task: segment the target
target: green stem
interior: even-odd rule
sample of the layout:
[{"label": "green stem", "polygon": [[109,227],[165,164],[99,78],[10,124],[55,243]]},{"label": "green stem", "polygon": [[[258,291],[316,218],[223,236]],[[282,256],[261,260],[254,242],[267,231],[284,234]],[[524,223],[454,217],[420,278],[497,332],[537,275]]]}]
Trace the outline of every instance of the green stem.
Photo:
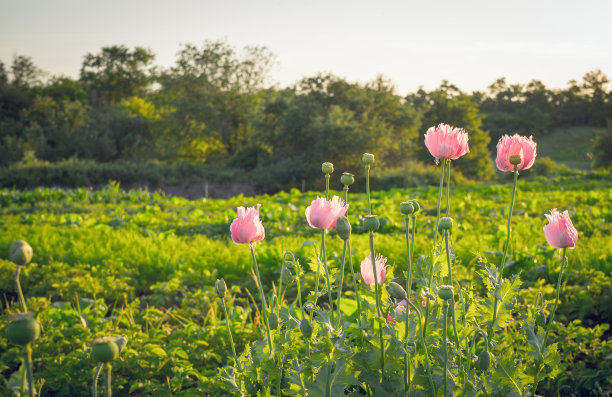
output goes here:
[{"label": "green stem", "polygon": [[341,270],[338,289],[337,292],[337,327],[339,327],[341,322],[341,303],[342,291],[344,279],[344,271],[346,255],[347,246],[348,240],[344,240],[343,249],[341,263]]},{"label": "green stem", "polygon": [[367,202],[368,214],[370,215],[372,214],[371,210],[370,191],[369,178],[370,164],[366,164],[365,166],[366,180],[366,190]]},{"label": "green stem", "polygon": [[[25,396],[25,386],[27,374],[25,362],[25,357],[22,361],[21,372],[21,379],[20,392],[20,396]],[[93,397],[97,397],[97,394],[96,396]]]},{"label": "green stem", "polygon": [[448,364],[447,331],[447,327],[448,307],[449,305],[448,300],[444,300],[443,305],[443,313],[444,317],[443,322],[443,345],[444,367],[444,373],[443,377],[444,387],[444,391],[443,396],[447,397],[447,388]]},{"label": "green stem", "polygon": [[301,292],[301,274],[300,268],[297,268],[296,274],[297,288],[297,292],[299,304],[302,315],[302,319],[306,318],[303,306]]},{"label": "green stem", "polygon": [[33,363],[32,365],[32,348],[29,342],[26,346],[25,365],[26,363],[26,372],[28,387],[28,392],[30,397],[32,397],[35,395],[34,390]]},{"label": "green stem", "polygon": [[420,326],[420,337],[424,353],[426,365],[426,368],[430,384],[432,391],[432,395],[435,396],[437,395],[431,372],[430,364],[428,354],[427,348],[424,337],[423,328],[422,317],[418,308],[411,302],[407,301],[408,305],[413,308],[417,315]]},{"label": "green stem", "polygon": [[93,380],[93,386],[92,388],[94,397],[98,397],[98,390],[97,385],[100,374],[103,368],[103,363],[99,362],[94,373]]},{"label": "green stem", "polygon": [[[498,277],[497,284],[496,288],[500,288],[503,281],[503,272],[505,265],[506,257],[509,245],[510,236],[511,232],[511,220],[515,198],[518,176],[518,169],[515,164],[514,171],[514,180],[511,198],[510,205],[508,213],[507,228],[507,236],[502,257],[500,266],[498,269]],[[494,308],[493,318],[491,324],[489,328],[489,335],[492,331],[497,317],[498,303],[497,293],[495,293],[494,304],[493,310]]]},{"label": "green stem", "polygon": [[[369,237],[371,253],[371,261],[375,284],[375,291],[377,311],[378,315],[382,320],[387,320],[383,316],[381,307],[380,298],[378,291],[378,277],[376,269],[375,259],[374,240],[374,234],[371,230],[369,233]],[[382,326],[383,321],[379,321],[379,330],[381,354],[381,359],[382,379],[384,379],[385,363],[385,359],[383,331]]]},{"label": "green stem", "polygon": [[473,350],[474,350],[475,343],[478,333],[479,333],[483,336],[485,341],[484,348],[487,349],[488,343],[488,338],[486,334],[482,329],[479,328],[475,330],[473,339],[471,345],[470,345],[468,340],[468,349],[466,361],[467,367],[467,371],[466,371],[469,377],[471,364],[472,358],[471,360]]},{"label": "green stem", "polygon": [[[363,333],[361,329],[362,315],[358,280],[356,276],[353,268],[352,255],[350,241],[350,235],[348,240],[346,240],[346,245],[348,252],[348,261],[355,289],[356,296],[357,302],[357,307],[359,315],[360,335],[360,343],[363,347]],[[349,188],[348,185],[345,185],[343,191],[344,189],[344,200],[345,204],[348,204],[348,192]],[[348,209],[345,215],[348,219]]]},{"label": "green stem", "polygon": [[233,355],[234,361],[236,368],[238,365],[237,356],[234,344],[230,326],[229,319],[226,307],[224,300],[224,298],[221,298],[221,301],[225,317],[226,324],[227,330],[229,337],[230,342]]},{"label": "green stem", "polygon": [[105,397],[111,397],[112,395],[111,382],[111,371],[112,367],[110,362],[106,362],[104,365],[105,370],[104,374],[105,390]]},{"label": "green stem", "polygon": [[27,313],[27,308],[24,296],[21,287],[19,279],[19,277],[22,266],[17,265],[15,268],[15,273],[14,278],[16,286],[16,289],[18,294],[21,307],[23,313]]},{"label": "green stem", "polygon": [[263,285],[261,281],[258,264],[257,264],[254,247],[252,244],[249,244],[252,256],[253,266],[256,274],[258,287],[262,304],[263,321],[267,332],[267,338],[271,355],[273,352],[273,348],[269,326],[268,321],[267,303],[263,289]]},{"label": "green stem", "polygon": [[327,288],[329,305],[330,305],[331,319],[331,324],[334,324],[334,318],[333,301],[331,288],[330,284],[329,273],[326,257],[325,238],[326,230],[322,229],[322,258],[326,279]]},{"label": "green stem", "polygon": [[446,187],[446,217],[450,217],[450,202],[449,198],[450,194],[450,180],[451,160],[449,159],[445,161],[447,161],[447,166]]},{"label": "green stem", "polygon": [[[410,243],[410,219],[408,215],[405,216],[406,232],[407,258],[407,272],[406,283],[407,301],[409,301],[411,297],[412,269],[411,244]],[[408,347],[407,347],[409,332],[409,314],[408,305],[406,305],[405,337],[406,347],[406,352],[404,358],[404,386],[405,392],[408,392],[410,386],[409,359]]]},{"label": "green stem", "polygon": [[[544,337],[542,344],[542,350],[544,350],[546,346],[547,338],[549,334],[551,325],[553,321],[555,312],[557,307],[560,293],[560,288],[562,277],[563,272],[566,260],[566,252],[567,248],[563,248],[562,260],[561,267],[557,281],[555,302],[548,321]],[[539,382],[540,364],[540,358],[538,358],[536,374],[533,387],[533,395],[535,396],[536,389]]]},{"label": "green stem", "polygon": [[330,174],[326,173],[325,176],[326,182],[325,199],[328,200],[329,192],[329,186]]},{"label": "green stem", "polygon": [[439,193],[437,205],[437,214],[436,221],[433,233],[434,233],[434,254],[438,252],[437,245],[437,241],[438,229],[440,218],[440,208],[442,196],[443,187],[444,179],[445,161],[442,161],[441,166]]},{"label": "green stem", "polygon": [[[446,230],[444,234],[445,236],[446,253],[447,259],[448,268],[449,276],[449,285],[453,285],[452,274],[450,255],[449,244],[449,234]],[[461,346],[456,324],[456,319],[454,310],[455,304],[454,297],[453,295],[452,302],[452,306],[451,311],[453,322],[453,329],[455,334],[455,338],[457,345],[457,349],[460,349]]]}]

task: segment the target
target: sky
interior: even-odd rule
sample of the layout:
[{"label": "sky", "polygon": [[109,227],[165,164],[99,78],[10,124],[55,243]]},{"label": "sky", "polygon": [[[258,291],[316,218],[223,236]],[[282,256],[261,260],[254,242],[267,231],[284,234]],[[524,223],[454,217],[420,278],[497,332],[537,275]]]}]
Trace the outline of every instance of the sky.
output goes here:
[{"label": "sky", "polygon": [[466,91],[483,90],[498,78],[505,77],[509,83],[526,83],[535,78],[551,88],[565,88],[569,80],[580,80],[586,72],[599,69],[612,79],[612,0],[606,0],[516,0],[510,1],[488,0],[405,0],[401,1],[321,0],[229,0],[217,1],[103,0],[0,0],[0,60],[9,66],[15,54],[30,56],[36,65],[50,74],[77,77],[84,56],[111,45],[142,46],[150,49],[156,54],[155,65],[171,67],[182,44],[200,45],[206,40],[223,40],[238,50],[246,46],[265,46],[275,54],[277,62],[271,72],[270,79],[282,88],[319,73],[331,73],[353,82],[368,82],[381,75],[394,82],[397,93],[403,95],[422,87],[428,90],[436,88],[445,79]]}]

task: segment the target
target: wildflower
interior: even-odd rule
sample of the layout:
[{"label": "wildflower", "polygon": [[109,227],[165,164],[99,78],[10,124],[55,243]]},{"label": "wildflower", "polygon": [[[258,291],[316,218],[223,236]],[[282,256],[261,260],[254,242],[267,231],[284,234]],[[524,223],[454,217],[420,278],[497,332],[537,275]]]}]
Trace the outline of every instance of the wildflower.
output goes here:
[{"label": "wildflower", "polygon": [[469,152],[468,141],[468,136],[466,131],[460,128],[455,128],[445,124],[441,124],[436,127],[430,127],[425,135],[425,144],[432,156],[437,159],[448,159],[455,160]]},{"label": "wildflower", "polygon": [[331,228],[335,227],[337,219],[342,216],[344,216],[347,211],[348,207],[338,196],[333,196],[332,200],[327,200],[323,198],[318,198],[312,201],[310,206],[306,208],[305,214],[309,225],[313,228],[319,228],[327,230]]},{"label": "wildflower", "polygon": [[[371,254],[361,262],[361,275],[364,281],[367,285],[372,286],[375,284],[374,274],[372,270],[372,263]],[[381,254],[376,255],[375,264],[378,284],[382,284],[386,279],[387,258],[383,257]]]},{"label": "wildflower", "polygon": [[514,165],[519,170],[529,169],[534,163],[536,155],[536,145],[531,136],[529,138],[516,134],[512,136],[505,135],[498,140],[497,149],[497,156],[496,163],[499,170],[504,171],[514,171]]},{"label": "wildflower", "polygon": [[230,227],[231,235],[232,239],[236,244],[253,243],[263,240],[265,237],[265,230],[259,218],[259,210],[262,204],[258,204],[257,208],[251,207],[246,208],[241,206],[237,208],[238,218],[234,219]]},{"label": "wildflower", "polygon": [[552,246],[559,249],[564,248],[574,249],[578,236],[578,232],[572,223],[567,210],[562,213],[559,213],[556,208],[551,211],[550,215],[545,213],[545,216],[549,222],[543,229],[547,242]]}]

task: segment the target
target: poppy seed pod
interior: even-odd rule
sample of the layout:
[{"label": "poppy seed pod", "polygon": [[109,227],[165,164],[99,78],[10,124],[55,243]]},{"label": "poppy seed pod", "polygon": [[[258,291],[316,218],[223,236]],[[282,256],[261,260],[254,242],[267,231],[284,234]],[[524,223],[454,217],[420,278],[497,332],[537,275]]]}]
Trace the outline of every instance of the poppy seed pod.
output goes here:
[{"label": "poppy seed pod", "polygon": [[510,164],[514,165],[518,165],[520,164],[522,160],[520,156],[518,155],[511,155],[509,159]]},{"label": "poppy seed pod", "polygon": [[453,225],[453,219],[449,217],[443,217],[439,219],[441,220],[440,221],[438,229],[441,234],[443,234],[445,230],[446,231],[452,229]]},{"label": "poppy seed pod", "polygon": [[9,251],[11,261],[18,266],[24,266],[28,264],[31,260],[33,256],[33,252],[32,248],[26,241],[20,240],[15,240],[11,245]]},{"label": "poppy seed pod", "polygon": [[445,300],[449,300],[453,298],[454,293],[454,289],[453,286],[449,285],[441,285],[439,288],[438,295],[441,299]]},{"label": "poppy seed pod", "polygon": [[400,212],[405,215],[408,215],[413,214],[414,210],[414,208],[412,204],[412,202],[402,202],[400,205]]},{"label": "poppy seed pod", "polygon": [[390,282],[387,286],[386,288],[390,296],[397,300],[404,300],[407,298],[407,294],[404,288],[397,283],[395,282]]},{"label": "poppy seed pod", "polygon": [[268,319],[268,323],[269,327],[271,330],[275,330],[277,329],[279,324],[278,322],[278,318],[277,314],[273,311],[269,314]]},{"label": "poppy seed pod", "polygon": [[342,240],[348,240],[351,234],[352,228],[350,223],[346,217],[342,216],[337,219],[335,228],[338,235]]},{"label": "poppy seed pod", "polygon": [[375,157],[373,154],[368,153],[364,153],[362,157],[362,160],[364,164],[370,164],[374,163]]},{"label": "poppy seed pod", "polygon": [[334,166],[332,163],[328,162],[324,162],[322,165],[322,172],[326,174],[330,174],[334,172]]},{"label": "poppy seed pod", "polygon": [[363,224],[364,228],[369,231],[376,231],[380,228],[380,223],[378,219],[377,220],[377,215],[366,215],[364,219]]},{"label": "poppy seed pod", "polygon": [[91,358],[96,362],[109,362],[113,360],[117,357],[119,353],[119,349],[114,337],[103,337],[95,339],[92,343]]},{"label": "poppy seed pod", "polygon": [[410,200],[411,203],[414,209],[414,213],[418,212],[420,209],[421,208],[420,205],[416,199],[412,199],[414,200]]},{"label": "poppy seed pod", "polygon": [[310,339],[313,331],[312,326],[307,318],[305,318],[301,320],[300,327],[302,334],[306,339]]},{"label": "poppy seed pod", "polygon": [[226,296],[227,287],[225,282],[224,279],[217,279],[215,283],[215,291],[218,297],[222,299]]},{"label": "poppy seed pod", "polygon": [[490,360],[490,355],[487,349],[486,348],[479,354],[477,363],[478,369],[479,369],[483,371],[487,370],[489,368],[491,359]]},{"label": "poppy seed pod", "polygon": [[355,180],[353,174],[346,172],[344,172],[341,177],[341,183],[346,186],[349,186],[353,184]]},{"label": "poppy seed pod", "polygon": [[33,318],[32,313],[20,313],[22,314],[17,314],[10,317],[11,322],[7,327],[7,338],[13,343],[20,345],[26,345],[34,341],[39,338],[41,329],[40,330],[40,325],[37,320]]}]

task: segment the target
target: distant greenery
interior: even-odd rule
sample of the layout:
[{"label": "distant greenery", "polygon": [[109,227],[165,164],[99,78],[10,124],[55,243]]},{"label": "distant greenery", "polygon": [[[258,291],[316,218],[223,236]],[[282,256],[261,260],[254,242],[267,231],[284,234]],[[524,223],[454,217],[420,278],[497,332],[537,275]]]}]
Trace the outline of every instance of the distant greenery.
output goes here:
[{"label": "distant greenery", "polygon": [[[172,66],[163,69],[154,65],[155,55],[151,50],[139,47],[111,46],[85,55],[78,80],[62,76],[47,76],[28,56],[16,55],[9,67],[0,61],[0,167],[37,160],[55,163],[74,159],[110,163],[118,161],[169,163],[181,162],[202,163],[213,169],[220,167],[274,176],[256,182],[268,191],[305,182],[309,184],[318,176],[320,164],[332,158],[337,160],[337,169],[352,170],[359,164],[352,160],[365,151],[376,153],[380,168],[392,170],[404,167],[408,158],[432,165],[433,161],[422,145],[423,133],[431,126],[444,122],[466,129],[470,135],[470,154],[456,162],[456,167],[467,179],[488,180],[493,176],[490,165],[498,138],[505,133],[533,134],[542,154],[568,165],[585,168],[584,157],[588,152],[605,161],[610,141],[599,137],[601,144],[591,147],[591,128],[606,128],[606,118],[612,114],[612,94],[608,77],[598,70],[586,73],[581,82],[571,81],[566,89],[549,89],[536,79],[526,84],[508,84],[504,78],[499,79],[482,92],[465,93],[446,81],[432,91],[419,90],[404,96],[397,94],[392,83],[381,76],[367,83],[349,82],[337,76],[323,74],[306,77],[289,87],[281,89],[271,84],[270,68],[275,62],[274,54],[264,47],[246,47],[241,52],[224,42],[205,41],[202,45],[185,44],[181,47]],[[555,157],[557,145],[572,149],[570,153]],[[547,142],[546,136],[560,130],[573,132],[559,135]]]}]

